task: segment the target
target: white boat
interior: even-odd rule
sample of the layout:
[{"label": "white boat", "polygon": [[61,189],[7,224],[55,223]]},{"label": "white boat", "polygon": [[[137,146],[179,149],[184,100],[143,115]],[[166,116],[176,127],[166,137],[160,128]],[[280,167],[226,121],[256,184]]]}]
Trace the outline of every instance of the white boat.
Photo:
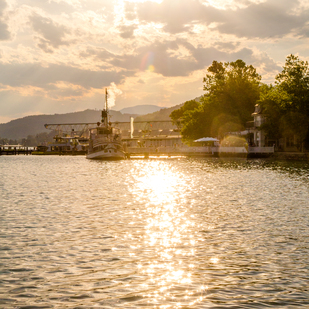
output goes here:
[{"label": "white boat", "polygon": [[43,145],[38,146],[38,150],[39,149],[47,154],[73,154],[71,153],[78,154],[85,154],[87,146],[88,145],[79,141],[80,137],[70,136],[62,136],[56,135],[54,138],[54,142],[50,143],[49,142],[47,146],[41,146]]},{"label": "white boat", "polygon": [[108,94],[106,88],[105,105],[105,109],[102,110],[102,117],[101,122],[97,122],[97,127],[89,129],[90,135],[88,152],[86,157],[87,159],[110,160],[121,160],[126,158],[126,156],[121,139],[121,133],[120,129],[111,126],[111,124],[109,121],[109,114],[108,109],[107,98]]}]

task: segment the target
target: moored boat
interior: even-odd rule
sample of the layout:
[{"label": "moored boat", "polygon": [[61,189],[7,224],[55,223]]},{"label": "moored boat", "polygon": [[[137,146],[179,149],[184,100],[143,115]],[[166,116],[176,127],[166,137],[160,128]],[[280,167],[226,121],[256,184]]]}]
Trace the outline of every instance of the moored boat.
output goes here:
[{"label": "moored boat", "polygon": [[108,160],[120,160],[125,159],[126,156],[121,139],[121,132],[119,128],[113,127],[109,121],[108,103],[107,100],[108,94],[106,88],[105,99],[105,109],[102,110],[102,117],[101,122],[97,122],[97,127],[89,129],[90,135],[88,152],[87,159]]}]

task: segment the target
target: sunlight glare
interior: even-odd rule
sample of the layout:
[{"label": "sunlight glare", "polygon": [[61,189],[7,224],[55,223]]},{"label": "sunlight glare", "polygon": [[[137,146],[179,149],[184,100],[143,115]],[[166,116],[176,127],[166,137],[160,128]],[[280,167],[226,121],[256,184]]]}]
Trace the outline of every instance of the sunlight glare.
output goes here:
[{"label": "sunlight glare", "polygon": [[[146,250],[154,252],[151,260],[139,261],[138,267],[138,271],[142,274],[148,277],[149,286],[157,287],[151,292],[147,291],[147,296],[157,303],[167,298],[173,299],[173,292],[176,286],[188,287],[192,282],[192,272],[196,269],[192,259],[196,253],[195,247],[196,241],[192,233],[194,225],[192,218],[194,218],[188,209],[180,206],[186,198],[186,192],[188,185],[188,179],[176,170],[173,170],[168,162],[156,160],[157,161],[149,161],[145,165],[137,161],[133,173],[134,181],[132,181],[131,190],[140,210],[145,215],[144,242]],[[183,296],[185,302],[191,298],[192,293],[192,289],[188,289]]]}]

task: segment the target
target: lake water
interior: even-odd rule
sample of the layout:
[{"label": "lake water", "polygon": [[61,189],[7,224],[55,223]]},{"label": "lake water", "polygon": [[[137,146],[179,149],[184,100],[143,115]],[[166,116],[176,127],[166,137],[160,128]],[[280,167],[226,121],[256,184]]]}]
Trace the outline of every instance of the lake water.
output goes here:
[{"label": "lake water", "polygon": [[1,156],[0,164],[0,308],[226,308],[309,308],[309,167],[308,163],[274,162],[265,160],[225,159],[197,159],[177,158],[129,160],[118,162],[106,162],[90,161],[82,157],[50,156]]}]

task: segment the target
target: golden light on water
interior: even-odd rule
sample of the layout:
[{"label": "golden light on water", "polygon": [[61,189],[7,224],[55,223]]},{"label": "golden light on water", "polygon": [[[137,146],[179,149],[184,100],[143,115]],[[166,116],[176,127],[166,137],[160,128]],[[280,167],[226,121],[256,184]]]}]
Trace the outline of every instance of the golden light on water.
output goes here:
[{"label": "golden light on water", "polygon": [[[7,158],[2,164],[5,185],[3,192],[1,227],[2,232],[0,258],[3,270],[0,274],[0,300],[3,308],[32,308],[36,307],[75,308],[97,307],[104,308],[223,308],[274,307],[287,308],[303,304],[307,298],[308,274],[308,233],[309,217],[308,164],[292,164],[256,160],[192,159],[135,159],[118,162],[84,162],[83,158],[60,156],[46,157]],[[76,186],[76,170],[81,177],[79,191]]]},{"label": "golden light on water", "polygon": [[220,260],[216,257],[214,257],[210,259],[210,262],[214,264],[217,264],[219,261]]},{"label": "golden light on water", "polygon": [[197,291],[191,291],[192,277],[195,267],[193,261],[194,261],[196,240],[194,238],[194,224],[192,220],[193,215],[189,213],[188,208],[182,207],[187,185],[189,180],[182,174],[174,170],[171,170],[167,162],[163,161],[150,161],[146,169],[144,164],[141,168],[141,163],[137,161],[134,172],[135,178],[132,184],[132,191],[138,203],[142,203],[143,206],[141,210],[145,219],[144,236],[144,245],[147,251],[151,252],[151,258],[146,258],[138,264],[138,271],[143,275],[147,277],[147,282],[148,286],[152,286],[154,290],[148,293],[146,296],[158,302],[168,299],[175,301],[174,293],[180,286],[183,291],[183,302],[188,305],[190,298],[192,302],[192,294],[203,293],[204,287]]}]

